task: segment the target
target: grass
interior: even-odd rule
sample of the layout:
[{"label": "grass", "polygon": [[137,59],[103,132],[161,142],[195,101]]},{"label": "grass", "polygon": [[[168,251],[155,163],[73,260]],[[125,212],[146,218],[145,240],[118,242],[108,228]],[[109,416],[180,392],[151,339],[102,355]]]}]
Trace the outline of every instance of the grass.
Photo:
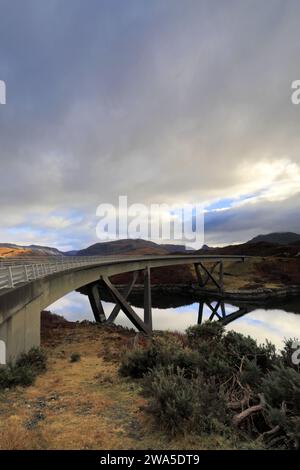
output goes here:
[{"label": "grass", "polygon": [[[1,392],[0,409],[0,449],[142,449],[172,450],[177,449],[235,449],[242,445],[239,441],[216,434],[202,437],[191,434],[171,438],[168,434],[158,429],[145,409],[147,405],[147,399],[141,395],[141,388],[138,382],[119,376],[118,369],[123,352],[131,347],[136,333],[111,327],[98,328],[94,325],[74,325],[70,328],[52,328],[44,338],[43,345],[46,349],[48,357],[48,368],[42,375],[38,376],[33,384],[25,388],[17,388]],[[77,362],[70,362],[71,355],[74,351],[74,346],[81,359]]]}]

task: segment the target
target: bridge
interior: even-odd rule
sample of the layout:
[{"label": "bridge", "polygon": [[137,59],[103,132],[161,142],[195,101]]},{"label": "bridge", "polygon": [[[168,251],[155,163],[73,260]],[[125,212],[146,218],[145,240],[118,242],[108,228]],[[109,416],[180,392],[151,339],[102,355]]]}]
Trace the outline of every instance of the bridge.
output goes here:
[{"label": "bridge", "polygon": [[[199,285],[204,288],[209,282],[219,291],[223,291],[223,262],[227,260],[236,261],[244,261],[245,256],[189,255],[182,255],[147,256],[63,257],[56,256],[44,258],[40,257],[4,258],[0,262],[0,344],[6,344],[6,361],[14,361],[20,353],[28,351],[31,347],[40,345],[40,312],[70,292],[77,290],[87,293],[96,322],[113,322],[121,309],[137,329],[147,334],[152,333],[151,276],[151,269],[155,268],[182,265],[194,265]],[[144,319],[140,318],[129,303],[127,299],[138,277],[138,273],[143,273],[144,287]],[[101,302],[101,290],[105,285],[116,305],[107,320]],[[111,276],[124,273],[132,273],[132,280],[124,291],[120,292],[111,281]]]}]

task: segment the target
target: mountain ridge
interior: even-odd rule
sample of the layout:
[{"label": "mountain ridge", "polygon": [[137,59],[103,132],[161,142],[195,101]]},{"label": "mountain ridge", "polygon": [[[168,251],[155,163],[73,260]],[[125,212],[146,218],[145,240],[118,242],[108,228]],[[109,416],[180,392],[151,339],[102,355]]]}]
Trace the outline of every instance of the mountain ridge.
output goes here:
[{"label": "mountain ridge", "polygon": [[287,245],[296,243],[300,242],[300,234],[298,234],[294,232],[270,232],[272,233],[258,235],[245,243],[250,244],[255,243],[266,242],[281,245]]},{"label": "mountain ridge", "polygon": [[229,254],[261,256],[284,256],[289,255],[294,256],[299,254],[300,248],[300,234],[292,232],[275,232],[271,233],[258,235],[245,243],[220,247],[210,247],[205,245],[199,250],[186,249],[185,245],[167,244],[159,244],[151,241],[140,239],[125,239],[95,243],[83,249],[63,252],[56,248],[34,244],[25,246],[11,243],[0,243],[0,257],[12,256],[11,257],[20,255],[25,256],[33,255],[40,256],[98,256],[121,255],[166,255],[174,253],[181,254],[193,253],[198,254]]}]

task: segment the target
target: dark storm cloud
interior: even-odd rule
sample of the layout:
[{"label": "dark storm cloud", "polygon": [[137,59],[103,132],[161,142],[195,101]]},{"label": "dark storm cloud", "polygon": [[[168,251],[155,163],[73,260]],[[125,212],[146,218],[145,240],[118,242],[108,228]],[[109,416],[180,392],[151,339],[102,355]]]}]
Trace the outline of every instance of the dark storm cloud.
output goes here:
[{"label": "dark storm cloud", "polygon": [[[32,224],[52,240],[53,232],[46,219],[55,211],[81,210],[85,218],[91,216],[100,202],[114,202],[120,194],[127,194],[131,202],[162,202],[209,201],[259,191],[265,187],[263,170],[259,166],[257,178],[250,170],[259,162],[267,162],[267,172],[278,160],[299,166],[299,131],[300,109],[290,103],[291,81],[300,77],[297,65],[300,5],[297,1],[196,1],[88,0],[42,1],[0,0],[0,79],[6,80],[8,104],[0,108],[0,138],[2,229],[24,224],[31,217]],[[89,224],[74,223],[73,230],[78,231],[78,239],[95,236]],[[273,177],[266,175],[269,186],[286,177],[284,170]],[[264,199],[256,203],[263,209],[267,205],[277,204]],[[57,229],[63,237],[67,229],[58,221]],[[234,230],[237,219],[230,226]]]},{"label": "dark storm cloud", "polygon": [[243,242],[248,240],[259,234],[264,234],[273,232],[290,231],[300,233],[300,220],[299,216],[300,210],[300,196],[294,196],[284,201],[272,202],[267,202],[263,204],[254,203],[235,207],[222,211],[216,211],[206,214],[206,224],[205,243],[220,245],[235,242]]}]

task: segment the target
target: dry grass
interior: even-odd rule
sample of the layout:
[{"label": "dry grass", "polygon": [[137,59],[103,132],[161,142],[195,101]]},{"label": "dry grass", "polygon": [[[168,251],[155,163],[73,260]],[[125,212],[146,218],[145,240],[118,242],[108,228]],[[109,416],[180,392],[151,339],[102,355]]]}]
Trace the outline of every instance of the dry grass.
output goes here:
[{"label": "dry grass", "polygon": [[[53,328],[44,334],[44,343],[49,355],[49,366],[47,371],[38,377],[34,385],[27,388],[19,388],[4,392],[0,398],[0,449],[179,449],[234,448],[233,444],[218,436],[204,437],[187,436],[170,441],[168,436],[155,429],[152,421],[143,409],[147,403],[141,395],[138,383],[119,377],[117,370],[119,359],[125,349],[132,347],[134,336],[133,332],[88,324],[74,325],[69,328]],[[80,362],[70,363],[70,355],[75,352],[81,355]]]},{"label": "dry grass", "polygon": [[35,436],[23,427],[22,419],[20,416],[12,415],[3,423],[1,419],[0,440],[0,450],[20,450],[25,449],[25,450],[38,448],[35,442]]}]

